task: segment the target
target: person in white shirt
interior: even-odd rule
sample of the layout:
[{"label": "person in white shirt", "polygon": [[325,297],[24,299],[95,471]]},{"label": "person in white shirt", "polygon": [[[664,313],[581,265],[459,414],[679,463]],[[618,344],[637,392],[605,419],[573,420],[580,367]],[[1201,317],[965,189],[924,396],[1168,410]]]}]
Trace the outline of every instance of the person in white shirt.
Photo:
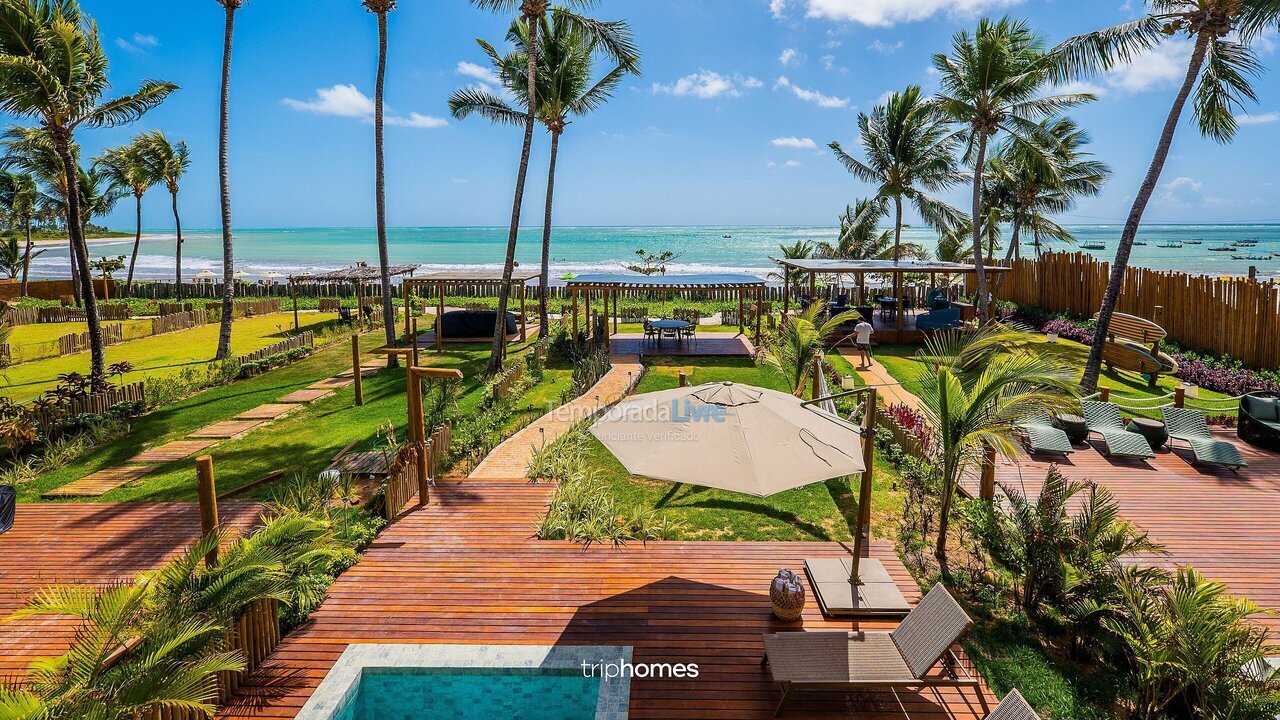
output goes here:
[{"label": "person in white shirt", "polygon": [[854,328],[855,344],[860,356],[861,362],[860,368],[868,368],[871,364],[871,337],[874,331],[873,326],[863,317]]}]

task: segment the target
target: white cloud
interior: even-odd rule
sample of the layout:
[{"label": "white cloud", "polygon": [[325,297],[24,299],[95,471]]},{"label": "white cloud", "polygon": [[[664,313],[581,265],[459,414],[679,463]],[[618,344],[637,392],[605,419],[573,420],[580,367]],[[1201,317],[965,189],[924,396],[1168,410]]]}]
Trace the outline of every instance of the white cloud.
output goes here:
[{"label": "white cloud", "polygon": [[780,19],[784,16],[787,3],[787,0],[769,0],[769,9],[772,15],[776,19]]},{"label": "white cloud", "polygon": [[1109,86],[1117,90],[1127,92],[1138,92],[1175,86],[1185,78],[1191,47],[1190,40],[1167,40],[1156,47],[1133,58],[1129,63],[1117,66],[1104,75],[1103,80]]},{"label": "white cloud", "polygon": [[996,8],[1019,4],[1022,0],[807,0],[807,17],[842,22],[851,22],[874,27],[887,27],[897,23],[924,20],[940,13],[961,17],[972,17]]},{"label": "white cloud", "polygon": [[[363,94],[354,84],[338,84],[331,87],[318,89],[314,98],[305,102],[288,97],[282,100],[285,105],[295,110],[317,114],[360,119],[372,123],[375,108],[373,99]],[[398,115],[387,108],[383,119],[387,125],[392,126],[415,128],[437,128],[448,125],[446,120],[413,112],[405,116]]]},{"label": "white cloud", "polygon": [[459,178],[455,177],[450,179],[453,184],[460,185],[469,184],[469,178]]},{"label": "white cloud", "polygon": [[824,69],[829,70],[833,69],[835,60],[835,55],[823,55],[820,59]]},{"label": "white cloud", "polygon": [[1084,81],[1070,81],[1053,87],[1050,91],[1052,95],[1089,93],[1099,97],[1103,97],[1109,93],[1109,89],[1098,84]]},{"label": "white cloud", "polygon": [[1160,185],[1159,190],[1159,197],[1164,203],[1179,205],[1199,205],[1204,202],[1203,189],[1203,183],[1196,181],[1192,177],[1180,176]]},{"label": "white cloud", "polygon": [[157,37],[153,35],[140,33],[134,33],[130,39],[120,38],[115,39],[117,46],[126,51],[132,53],[145,53],[147,49],[158,47],[160,43]]},{"label": "white cloud", "polygon": [[817,91],[801,88],[792,84],[786,76],[780,76],[774,85],[774,90],[785,89],[789,90],[798,98],[807,102],[812,102],[823,108],[846,108],[850,102],[848,98],[841,98],[825,95]]},{"label": "white cloud", "polygon": [[793,168],[800,167],[801,163],[795,160],[788,160],[782,165],[787,168]]},{"label": "white cloud", "polygon": [[762,82],[756,78],[737,74],[730,76],[707,70],[700,71],[683,77],[669,84],[652,83],[652,92],[656,94],[668,94],[676,96],[689,96],[701,99],[711,99],[723,96],[734,97],[740,96],[743,90],[761,88]]},{"label": "white cloud", "polygon": [[458,75],[469,77],[485,85],[500,85],[499,80],[496,74],[492,69],[474,63],[463,61],[457,63],[455,71]]},{"label": "white cloud", "polygon": [[899,40],[895,43],[887,43],[877,39],[867,46],[867,49],[882,54],[887,54],[894,53],[900,50],[904,47],[904,41]]},{"label": "white cloud", "polygon": [[833,50],[838,48],[842,46],[842,41],[832,39],[823,44],[822,48],[829,50]]},{"label": "white cloud", "polygon": [[799,51],[794,48],[787,48],[782,51],[777,60],[785,67],[788,67],[802,60],[803,56]]},{"label": "white cloud", "polygon": [[1262,114],[1241,114],[1235,116],[1236,121],[1242,125],[1255,125],[1275,123],[1280,120],[1280,112],[1270,112]]},{"label": "white cloud", "polygon": [[806,137],[802,138],[793,136],[775,138],[771,142],[772,146],[793,149],[815,149],[817,146],[813,139]]}]

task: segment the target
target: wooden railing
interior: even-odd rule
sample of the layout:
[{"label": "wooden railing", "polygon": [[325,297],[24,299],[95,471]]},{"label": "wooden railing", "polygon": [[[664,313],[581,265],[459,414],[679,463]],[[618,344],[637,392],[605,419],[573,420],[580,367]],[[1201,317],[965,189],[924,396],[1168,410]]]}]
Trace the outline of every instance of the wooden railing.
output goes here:
[{"label": "wooden railing", "polygon": [[385,490],[384,515],[389,523],[399,517],[411,498],[418,492],[419,482],[417,464],[418,452],[426,453],[426,466],[430,480],[434,480],[442,473],[451,440],[451,424],[445,423],[431,434],[424,446],[409,445],[401,446],[387,471]]},{"label": "wooden railing", "polygon": [[269,357],[295,349],[305,347],[314,347],[314,335],[310,330],[301,334],[237,358],[238,363],[242,365],[256,362]]},{"label": "wooden railing", "polygon": [[[1230,278],[1211,277],[1128,266],[1116,311],[1148,318],[1165,328],[1171,340],[1189,348],[1231,356],[1254,368],[1272,368],[1280,365],[1280,286],[1240,277]],[[1046,253],[1039,259],[1016,260],[997,297],[1051,311],[1091,316],[1098,311],[1109,279],[1110,265],[1083,253]]]}]

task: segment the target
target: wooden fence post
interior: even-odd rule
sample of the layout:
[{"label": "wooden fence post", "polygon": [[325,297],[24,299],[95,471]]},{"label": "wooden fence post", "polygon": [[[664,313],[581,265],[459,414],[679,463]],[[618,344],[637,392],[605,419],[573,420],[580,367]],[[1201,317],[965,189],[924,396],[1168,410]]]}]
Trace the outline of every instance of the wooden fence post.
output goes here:
[{"label": "wooden fence post", "polygon": [[352,363],[354,377],[355,406],[363,406],[362,378],[360,357],[359,338],[359,334],[351,334],[351,341]]},{"label": "wooden fence post", "polygon": [[989,503],[994,502],[995,492],[995,457],[996,453],[995,449],[991,447],[987,447],[984,451],[981,467],[980,494],[980,499]]},{"label": "wooden fence post", "polygon": [[678,373],[679,381],[679,387],[687,387],[689,383],[687,374],[683,370]]},{"label": "wooden fence post", "polygon": [[1175,408],[1185,408],[1185,388],[1180,386],[1174,390],[1174,404]]},{"label": "wooden fence post", "polygon": [[1104,387],[1099,389],[1099,398],[1098,398],[1100,402],[1109,402],[1110,398],[1110,389]]},{"label": "wooden fence post", "polygon": [[411,330],[409,340],[412,353],[412,361],[411,366],[414,367],[418,366],[419,362],[418,333],[418,321],[416,317],[411,320]]},{"label": "wooden fence post", "polygon": [[[203,538],[217,532],[219,522],[217,504],[217,495],[212,457],[208,455],[203,455],[196,458],[197,485]],[[208,567],[216,565],[218,557],[218,549],[215,545],[206,556],[205,560]]]}]

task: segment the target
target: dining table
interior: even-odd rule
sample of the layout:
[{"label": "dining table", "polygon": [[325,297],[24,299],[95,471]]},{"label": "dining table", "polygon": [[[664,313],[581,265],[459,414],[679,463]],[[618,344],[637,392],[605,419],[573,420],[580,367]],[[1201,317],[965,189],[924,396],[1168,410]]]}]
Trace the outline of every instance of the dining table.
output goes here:
[{"label": "dining table", "polygon": [[683,320],[663,318],[649,321],[649,326],[658,331],[657,338],[659,347],[661,346],[664,334],[668,331],[674,331],[677,344],[681,341],[681,331],[689,327],[691,322]]}]

